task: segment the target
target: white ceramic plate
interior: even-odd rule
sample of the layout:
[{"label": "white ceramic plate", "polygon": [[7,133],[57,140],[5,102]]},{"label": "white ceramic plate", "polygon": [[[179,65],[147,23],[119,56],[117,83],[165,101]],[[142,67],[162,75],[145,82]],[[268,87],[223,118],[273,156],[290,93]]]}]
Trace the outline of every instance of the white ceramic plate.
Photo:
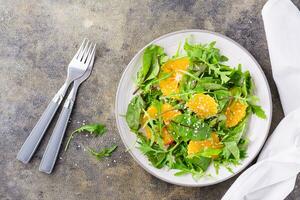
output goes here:
[{"label": "white ceramic plate", "polygon": [[[120,80],[116,96],[115,109],[116,121],[120,135],[125,145],[134,159],[147,171],[158,178],[173,184],[185,186],[193,186],[195,187],[211,185],[224,181],[233,176],[245,168],[255,158],[262,147],[267,137],[271,121],[272,107],[271,96],[269,86],[266,78],[260,66],[247,50],[234,41],[227,37],[217,33],[201,30],[185,30],[167,34],[156,39],[147,45],[136,54],[126,68]],[[260,98],[260,104],[267,114],[267,119],[265,120],[260,119],[255,116],[252,116],[247,133],[250,140],[250,142],[247,153],[248,153],[248,157],[242,161],[241,165],[232,167],[234,175],[222,166],[217,176],[214,167],[210,166],[207,171],[213,176],[211,177],[204,177],[197,181],[193,179],[191,175],[179,176],[174,176],[174,173],[178,170],[168,170],[167,168],[159,169],[152,166],[147,159],[135,146],[136,138],[135,134],[130,131],[128,127],[125,118],[121,116],[126,113],[128,104],[132,98],[135,87],[134,82],[137,73],[141,65],[143,51],[149,44],[156,44],[163,47],[168,55],[174,55],[178,47],[179,42],[184,43],[185,39],[193,34],[193,40],[197,43],[208,43],[212,41],[216,41],[216,47],[220,49],[222,54],[226,55],[229,58],[228,65],[236,67],[239,63],[242,64],[243,70],[249,70],[256,86],[255,94]]]}]

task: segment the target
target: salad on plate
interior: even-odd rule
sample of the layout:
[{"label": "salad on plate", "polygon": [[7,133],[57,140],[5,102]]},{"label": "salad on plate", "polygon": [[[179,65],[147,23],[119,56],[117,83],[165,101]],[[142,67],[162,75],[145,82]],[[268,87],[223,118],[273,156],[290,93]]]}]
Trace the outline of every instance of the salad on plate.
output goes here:
[{"label": "salad on plate", "polygon": [[254,84],[249,71],[243,71],[240,64],[236,68],[226,65],[227,57],[221,54],[220,49],[215,47],[216,43],[212,42],[208,44],[192,44],[187,39],[181,52],[180,44],[176,53],[171,58],[165,53],[163,47],[153,44],[147,47],[144,51],[142,59],[142,65],[137,75],[135,95],[129,103],[126,114],[126,120],[130,130],[137,135],[138,148],[148,159],[155,168],[162,168],[177,169],[176,176],[191,174],[195,178],[202,177],[210,165],[214,166],[217,173],[221,165],[230,170],[232,165],[238,165],[247,155],[247,146],[249,141],[246,134],[247,126],[252,114],[264,119],[266,116],[262,108],[257,104],[258,98],[253,94]]}]

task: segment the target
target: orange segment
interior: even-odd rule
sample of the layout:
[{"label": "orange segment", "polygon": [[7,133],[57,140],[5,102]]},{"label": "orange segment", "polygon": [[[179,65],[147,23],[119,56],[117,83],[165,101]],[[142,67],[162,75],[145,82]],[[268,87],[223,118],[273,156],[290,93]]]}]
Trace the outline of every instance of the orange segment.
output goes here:
[{"label": "orange segment", "polygon": [[151,118],[156,118],[157,116],[157,111],[156,107],[155,107],[151,105],[147,110],[147,112]]},{"label": "orange segment", "polygon": [[197,94],[193,95],[191,99],[187,102],[187,106],[190,110],[194,112],[201,118],[208,118],[216,114],[217,112],[217,106],[218,106],[215,100],[211,96],[207,95],[200,93],[202,94]]},{"label": "orange segment", "polygon": [[144,115],[142,120],[142,124],[144,124],[150,119],[148,118],[153,119],[157,117],[157,111],[156,107],[155,107],[151,105],[147,110],[147,114]]},{"label": "orange segment", "polygon": [[151,139],[152,134],[149,126],[146,126],[145,129],[146,137],[147,139]]},{"label": "orange segment", "polygon": [[211,141],[208,140],[198,141],[191,140],[188,145],[188,155],[194,154],[199,152],[206,147],[210,147],[211,145]]},{"label": "orange segment", "polygon": [[246,115],[247,104],[237,100],[238,101],[233,101],[227,108],[225,112],[226,120],[226,127],[228,127],[228,128],[236,126]]},{"label": "orange segment", "polygon": [[180,82],[176,81],[176,79],[172,76],[166,79],[164,79],[159,82],[159,86],[164,96],[167,96],[172,95],[178,93],[179,89],[179,83]]},{"label": "orange segment", "polygon": [[220,143],[218,135],[216,133],[212,133],[211,136],[211,138],[204,140],[201,141],[191,140],[188,145],[188,155],[194,154],[197,153],[206,148],[211,148],[218,149],[222,148],[222,144]]},{"label": "orange segment", "polygon": [[165,127],[164,129],[163,127],[162,134],[162,138],[164,142],[165,145],[168,145],[172,143],[173,141],[174,143],[174,140],[172,136]]},{"label": "orange segment", "polygon": [[162,68],[163,71],[166,72],[170,73],[171,72],[178,72],[180,70],[187,70],[187,69],[189,65],[189,61],[188,57],[182,57],[184,58],[179,58],[174,60],[170,60],[163,65]]},{"label": "orange segment", "polygon": [[[162,132],[162,136],[161,134],[164,144],[167,145],[172,144],[170,143],[174,142],[174,140],[172,136],[165,127],[164,129],[163,127]],[[145,128],[146,138],[150,140],[152,135],[152,133],[149,126],[146,126]]]},{"label": "orange segment", "polygon": [[[173,106],[167,103],[166,103],[162,105],[162,111],[161,115],[163,120],[166,125],[170,123],[171,119],[181,114],[181,112],[173,108]],[[144,115],[142,121],[144,125],[149,119],[149,117],[152,119],[154,119],[158,117],[158,111],[155,107],[151,105],[147,110],[147,115]],[[171,144],[174,140],[172,136],[167,130],[165,127],[162,130],[162,138],[164,142],[165,145]],[[146,137],[147,139],[151,139],[152,133],[149,126],[145,126],[144,130],[145,130]]]},{"label": "orange segment", "polygon": [[[189,59],[186,57],[182,57],[184,58],[174,59],[176,60],[171,60],[165,63],[162,67],[162,71],[168,73],[172,73],[171,77],[164,79],[159,82],[159,86],[164,96],[167,96],[178,93],[179,89],[179,83],[182,78],[183,75],[181,71],[179,70],[187,70],[187,69],[189,65]],[[179,98],[176,96],[174,96],[174,98]]]},{"label": "orange segment", "polygon": [[162,105],[162,117],[165,124],[168,125],[173,118],[181,114],[181,112],[177,110],[176,110],[172,107],[173,106],[167,103],[166,103]]},{"label": "orange segment", "polygon": [[[173,108],[171,104],[166,103],[162,105],[162,109],[161,113],[163,120],[167,126],[168,123],[169,125],[170,120],[177,116],[181,114],[181,112]],[[156,107],[152,106],[150,106],[147,110],[147,114],[144,115],[142,121],[143,124],[145,124],[149,119],[150,116],[150,119],[154,119],[158,117],[158,111]]]}]

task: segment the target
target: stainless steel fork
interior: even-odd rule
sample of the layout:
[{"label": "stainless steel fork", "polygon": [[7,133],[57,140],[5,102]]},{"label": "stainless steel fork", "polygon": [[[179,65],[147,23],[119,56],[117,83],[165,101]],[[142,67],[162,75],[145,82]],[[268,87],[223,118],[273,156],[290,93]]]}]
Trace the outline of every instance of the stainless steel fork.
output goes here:
[{"label": "stainless steel fork", "polygon": [[85,72],[94,56],[91,52],[94,45],[85,38],[79,49],[71,61],[68,67],[67,79],[63,85],[59,90],[50,103],[27,138],[17,155],[17,159],[21,161],[25,164],[29,162],[44,135],[46,130],[49,125],[63,98],[64,97],[69,86],[74,80],[82,76]]},{"label": "stainless steel fork", "polygon": [[72,111],[73,105],[75,101],[77,91],[80,84],[88,78],[92,70],[94,59],[95,52],[95,48],[95,44],[91,52],[92,56],[92,60],[89,67],[88,68],[83,76],[78,79],[75,80],[72,89],[69,94],[64,104],[63,108],[61,112],[50,139],[45,151],[39,167],[39,170],[48,174],[50,174],[52,171],[56,161],[63,138],[69,119],[70,115]]}]

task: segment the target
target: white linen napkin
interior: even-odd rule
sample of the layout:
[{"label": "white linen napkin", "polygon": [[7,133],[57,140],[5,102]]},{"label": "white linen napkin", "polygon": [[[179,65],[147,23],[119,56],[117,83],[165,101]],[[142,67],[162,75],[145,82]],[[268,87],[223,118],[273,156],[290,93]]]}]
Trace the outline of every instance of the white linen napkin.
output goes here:
[{"label": "white linen napkin", "polygon": [[273,76],[279,92],[282,105],[286,117],[282,120],[266,143],[258,159],[258,162],[249,168],[243,173],[237,179],[222,198],[224,200],[278,200],[283,199],[293,190],[297,175],[300,171],[300,13],[296,6],[289,0],[269,0],[265,5],[262,12],[272,68]]}]

